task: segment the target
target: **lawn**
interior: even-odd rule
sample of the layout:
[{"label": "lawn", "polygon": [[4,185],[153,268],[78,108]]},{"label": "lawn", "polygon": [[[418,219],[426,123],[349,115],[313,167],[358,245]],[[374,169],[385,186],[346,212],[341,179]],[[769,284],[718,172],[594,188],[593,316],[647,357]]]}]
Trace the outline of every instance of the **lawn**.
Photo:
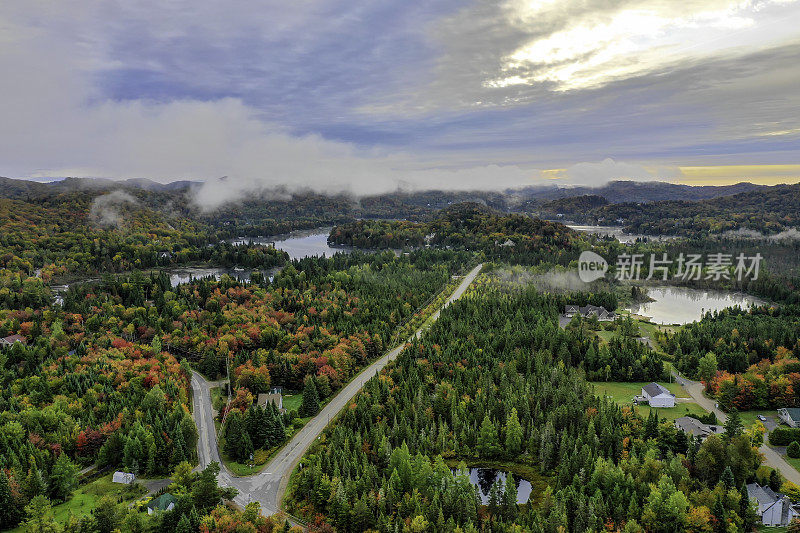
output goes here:
[{"label": "lawn", "polygon": [[769,418],[770,417],[779,422],[777,415],[777,411],[774,409],[770,409],[766,410],[756,410],[740,411],[739,413],[744,427],[749,427],[753,425],[756,421],[758,415],[762,415]]},{"label": "lawn", "polygon": [[[55,520],[59,523],[65,523],[70,513],[77,517],[89,515],[98,502],[104,495],[109,494],[117,496],[121,501],[128,502],[138,499],[145,494],[144,488],[139,485],[129,486],[111,482],[112,473],[96,480],[81,486],[74,493],[70,500],[53,507]],[[20,526],[12,532],[24,532],[24,527]]]},{"label": "lawn", "polygon": [[[649,382],[593,382],[596,395],[608,397],[621,405],[631,405],[633,396],[641,394],[641,388]],[[690,414],[700,416],[708,413],[695,402],[677,402],[674,408],[656,408],[660,417],[672,420]],[[690,396],[679,383],[661,383],[678,398],[687,398]],[[651,408],[647,406],[639,406],[640,414],[645,417],[649,416]]]},{"label": "lawn", "polygon": [[289,411],[298,410],[302,402],[302,393],[297,393],[293,394],[288,394],[284,395],[282,399],[283,403],[283,408]]}]

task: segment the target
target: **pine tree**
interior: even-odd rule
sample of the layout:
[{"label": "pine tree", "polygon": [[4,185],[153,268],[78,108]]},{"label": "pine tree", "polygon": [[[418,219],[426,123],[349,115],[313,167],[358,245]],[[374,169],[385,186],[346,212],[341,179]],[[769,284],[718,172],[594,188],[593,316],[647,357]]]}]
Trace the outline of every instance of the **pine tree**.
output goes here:
[{"label": "pine tree", "polygon": [[731,467],[727,466],[724,470],[720,477],[720,483],[723,483],[726,489],[730,489],[734,487],[735,483],[734,476]]},{"label": "pine tree", "polygon": [[66,454],[62,452],[52,467],[50,477],[50,492],[51,498],[55,500],[64,501],[70,496],[77,485],[78,479],[78,467],[69,458]]},{"label": "pine tree", "polygon": [[752,531],[755,525],[755,521],[757,517],[753,508],[751,507],[748,493],[746,483],[743,483],[739,491],[741,496],[740,503],[739,516],[741,517],[743,524],[743,529],[747,532]]},{"label": "pine tree", "polygon": [[725,431],[723,436],[726,442],[730,442],[731,439],[741,434],[743,430],[743,426],[740,415],[737,409],[735,407],[731,409],[724,425]]},{"label": "pine tree", "polygon": [[224,449],[226,454],[230,457],[235,459],[240,457],[241,450],[245,433],[242,417],[238,410],[232,410],[227,417],[225,427],[225,444]]},{"label": "pine tree", "polygon": [[505,484],[502,501],[503,509],[503,514],[506,520],[512,520],[516,514],[517,510],[517,499],[518,495],[515,481],[513,475],[509,472],[506,476]]},{"label": "pine tree", "polygon": [[303,416],[312,416],[318,413],[320,407],[318,393],[316,386],[314,376],[308,376],[305,381],[303,392],[302,402],[299,410],[302,417]]},{"label": "pine tree", "polygon": [[485,415],[481,424],[477,440],[477,452],[483,457],[492,457],[496,456],[499,450],[497,432],[495,427],[488,415]]},{"label": "pine tree", "polygon": [[180,519],[175,529],[175,533],[192,533],[192,526],[190,521],[186,514],[183,514]]},{"label": "pine tree", "polygon": [[500,510],[500,506],[502,501],[502,491],[501,482],[499,476],[492,485],[490,489],[489,496],[488,507],[490,514],[494,517],[498,516]]},{"label": "pine tree", "polygon": [[516,408],[513,408],[507,418],[505,431],[506,437],[505,443],[506,447],[506,452],[511,458],[515,457],[520,453],[521,449],[523,434],[523,430],[519,421]]},{"label": "pine tree", "polygon": [[10,529],[16,526],[19,522],[20,518],[18,508],[12,494],[9,480],[4,471],[0,469],[0,530]]}]

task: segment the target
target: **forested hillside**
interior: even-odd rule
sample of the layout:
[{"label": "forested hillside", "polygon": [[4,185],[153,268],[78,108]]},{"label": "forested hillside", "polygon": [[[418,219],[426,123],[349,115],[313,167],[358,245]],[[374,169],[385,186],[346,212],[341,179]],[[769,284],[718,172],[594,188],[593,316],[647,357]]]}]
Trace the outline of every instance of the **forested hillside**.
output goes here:
[{"label": "forested hillside", "polygon": [[711,199],[692,202],[688,201],[665,201],[646,204],[636,203],[624,203],[605,206],[593,210],[589,216],[600,222],[613,224],[620,220],[626,231],[651,235],[697,235],[716,234],[731,230],[748,229],[767,234],[773,234],[800,225],[800,185],[780,185],[772,187]]},{"label": "forested hillside", "polygon": [[333,244],[375,249],[413,247],[426,245],[480,251],[493,260],[524,264],[536,264],[543,261],[565,264],[577,257],[582,236],[561,224],[516,214],[505,215],[471,202],[451,206],[439,212],[431,222],[419,223],[404,221],[377,221],[361,220],[333,227],[328,240]]}]

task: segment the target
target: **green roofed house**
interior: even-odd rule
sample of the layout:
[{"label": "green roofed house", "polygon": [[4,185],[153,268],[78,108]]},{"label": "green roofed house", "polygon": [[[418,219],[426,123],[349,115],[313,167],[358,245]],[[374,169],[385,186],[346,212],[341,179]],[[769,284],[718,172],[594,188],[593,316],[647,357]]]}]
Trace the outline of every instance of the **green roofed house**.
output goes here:
[{"label": "green roofed house", "polygon": [[147,511],[149,515],[151,515],[157,512],[168,511],[172,510],[177,502],[177,498],[168,493],[166,493],[151,500],[147,505]]},{"label": "green roofed house", "polygon": [[790,427],[795,428],[800,427],[800,408],[780,408],[778,410],[779,418]]}]

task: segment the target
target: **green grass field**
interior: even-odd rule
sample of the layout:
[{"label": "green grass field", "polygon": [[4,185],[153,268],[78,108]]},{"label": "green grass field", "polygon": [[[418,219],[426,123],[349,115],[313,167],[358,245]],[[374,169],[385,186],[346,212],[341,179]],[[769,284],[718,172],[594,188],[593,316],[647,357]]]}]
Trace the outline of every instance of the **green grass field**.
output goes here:
[{"label": "green grass field", "polygon": [[287,410],[287,411],[298,410],[302,402],[302,393],[296,393],[294,394],[287,394],[283,396],[283,408]]},{"label": "green grass field", "polygon": [[770,410],[761,410],[741,411],[739,412],[742,422],[745,427],[749,427],[753,425],[756,421],[758,415],[762,415],[767,417],[771,417],[777,420],[777,412],[774,408]]},{"label": "green grass field", "polygon": [[[622,382],[593,382],[596,395],[603,397],[607,397],[621,405],[631,405],[633,397],[640,394],[642,387],[649,382],[636,382],[632,383]],[[656,408],[660,417],[672,420],[689,414],[696,415],[704,415],[708,412],[694,402],[677,402],[674,408]],[[686,398],[690,396],[682,386],[676,383],[661,383],[678,398]],[[640,414],[645,417],[649,416],[651,408],[647,406],[639,406]]]},{"label": "green grass field", "polygon": [[[112,473],[103,477],[79,487],[73,494],[72,498],[67,502],[53,506],[54,515],[56,522],[64,524],[71,513],[77,517],[89,515],[100,499],[107,494],[119,497],[123,502],[130,502],[138,499],[145,494],[144,488],[137,490],[124,485],[111,482]],[[11,532],[25,532],[24,526],[19,526]]]}]

